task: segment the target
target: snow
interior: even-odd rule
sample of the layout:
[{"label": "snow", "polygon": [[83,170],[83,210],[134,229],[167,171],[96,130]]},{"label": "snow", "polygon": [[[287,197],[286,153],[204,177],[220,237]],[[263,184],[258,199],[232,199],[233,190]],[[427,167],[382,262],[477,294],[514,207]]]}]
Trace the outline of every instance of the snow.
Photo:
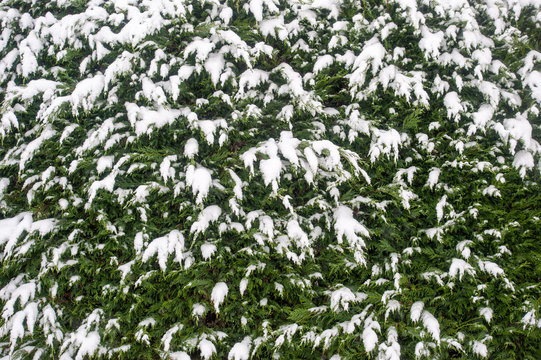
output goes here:
[{"label": "snow", "polygon": [[497,197],[501,197],[501,193],[500,192],[494,185],[491,185],[482,190],[482,194],[486,196]]},{"label": "snow", "polygon": [[432,168],[430,172],[428,177],[427,184],[425,184],[431,188],[429,189],[433,189],[436,184],[437,186],[438,182],[438,181],[441,171],[439,168]]},{"label": "snow", "polygon": [[395,129],[385,130],[373,129],[373,136],[369,152],[370,160],[373,164],[379,157],[382,154],[389,156],[393,153],[395,162],[398,159],[399,147],[402,141],[399,133]]},{"label": "snow", "polygon": [[399,302],[398,301],[393,299],[388,301],[385,314],[385,320],[387,320],[391,312],[395,312],[399,311],[401,306]]},{"label": "snow", "polygon": [[106,169],[112,168],[114,159],[114,156],[104,156],[98,159],[96,168],[99,174],[103,173]]},{"label": "snow", "polygon": [[367,70],[370,65],[372,66],[372,73],[376,74],[380,67],[382,67],[383,59],[386,53],[385,49],[376,37],[374,37],[365,44],[361,53],[357,56],[353,65],[354,70],[350,78],[350,86],[352,86],[352,94],[356,91],[358,86],[362,86],[364,84]]},{"label": "snow", "polygon": [[532,127],[528,120],[522,115],[518,114],[516,118],[505,119],[503,124],[511,138],[509,141],[510,145],[511,151],[514,152],[517,142],[518,141],[522,141],[526,149],[529,149],[532,143]]},{"label": "snow", "polygon": [[422,313],[422,319],[423,325],[426,329],[432,336],[434,340],[436,340],[439,345],[440,341],[440,326],[438,320],[429,312],[425,310]]},{"label": "snow", "polygon": [[536,318],[536,310],[532,309],[524,315],[524,316],[521,320],[522,325],[523,323],[523,328],[526,329],[528,327],[536,327],[541,328],[541,320],[537,321]]},{"label": "snow", "polygon": [[201,252],[204,260],[210,260],[216,251],[217,249],[216,245],[208,243],[205,243],[201,245]]},{"label": "snow", "polygon": [[439,50],[444,39],[444,34],[441,30],[433,34],[426,26],[422,26],[421,31],[423,36],[419,43],[419,47],[424,51],[426,59],[433,58],[438,58],[440,52]]},{"label": "snow", "polygon": [[97,331],[93,331],[89,333],[83,338],[77,339],[81,342],[79,349],[75,358],[75,360],[81,360],[85,358],[85,356],[92,356],[98,349],[101,339],[99,334]]},{"label": "snow", "polygon": [[95,181],[92,183],[88,189],[88,202],[84,207],[89,208],[97,194],[98,190],[105,190],[109,192],[113,192],[115,183],[115,180],[117,175],[117,171],[113,170],[111,173],[101,180]]},{"label": "snow", "polygon": [[243,296],[247,288],[248,282],[249,280],[246,278],[242,278],[239,284],[239,291],[241,295],[242,296]]},{"label": "snow", "polygon": [[436,207],[436,211],[438,223],[440,223],[443,217],[443,209],[447,204],[448,206],[447,199],[447,195],[444,195],[437,204]]},{"label": "snow", "polygon": [[21,46],[20,52],[21,56],[21,68],[23,77],[27,78],[38,70],[38,65],[36,57],[33,51],[27,46]]},{"label": "snow", "polygon": [[174,155],[169,155],[171,156],[166,156],[160,165],[160,174],[164,181],[164,183],[167,183],[169,179],[174,179],[175,177],[175,170],[171,165],[171,161],[176,161],[178,156]]},{"label": "snow", "polygon": [[379,352],[378,359],[393,360],[399,360],[401,352],[400,344],[398,342],[398,334],[394,326],[390,326],[387,333],[387,343],[381,343],[378,348]]},{"label": "snow", "polygon": [[[0,255],[0,259],[7,259],[15,252],[23,254],[27,252],[28,250],[27,246],[31,245],[31,243],[25,242],[26,238],[21,239],[21,235],[26,233],[31,234],[37,231],[40,236],[44,236],[55,229],[57,222],[55,219],[45,219],[33,222],[32,218],[32,214],[28,212],[18,214],[14,217],[0,220],[0,245],[5,244],[2,254]],[[22,245],[18,248],[16,247],[18,242]]]},{"label": "snow", "polygon": [[418,342],[415,347],[415,355],[416,359],[422,358],[423,357],[428,357],[430,354],[430,350],[426,347],[424,342]]},{"label": "snow", "polygon": [[297,154],[297,148],[300,143],[300,139],[294,138],[292,132],[288,131],[282,131],[280,135],[280,140],[278,143],[278,148],[283,156],[291,163],[296,166],[300,162]]},{"label": "snow", "polygon": [[10,182],[9,178],[0,178],[0,200],[2,199],[3,195],[8,187],[10,183]]},{"label": "snow", "polygon": [[209,360],[216,352],[216,348],[214,344],[210,341],[206,339],[201,339],[198,345],[198,347],[200,351],[201,357],[206,360]]},{"label": "snow", "polygon": [[223,55],[220,53],[213,53],[207,59],[204,66],[207,72],[211,75],[211,79],[214,85],[217,85],[221,74],[225,65],[225,61]]},{"label": "snow", "polygon": [[249,359],[251,344],[251,338],[247,335],[242,341],[235,344],[234,345],[231,349],[228,354],[228,360],[247,360]]},{"label": "snow", "polygon": [[218,314],[219,312],[219,307],[223,302],[228,293],[228,287],[226,283],[222,282],[218,282],[214,287],[211,294],[211,299],[215,309]]},{"label": "snow", "polygon": [[[136,105],[136,104],[127,102],[125,105],[128,119],[131,125],[134,129],[137,136],[147,134],[147,135],[151,134],[154,128],[161,128],[174,122],[183,112],[177,109],[167,109],[164,107],[159,107],[158,110],[152,110],[145,107]],[[148,90],[150,91],[154,94],[153,90]]]},{"label": "snow", "polygon": [[308,147],[304,149],[304,154],[311,170],[313,174],[317,174],[318,165],[319,161],[316,155],[312,149],[313,148]]},{"label": "snow", "polygon": [[314,75],[317,75],[319,72],[328,67],[331,66],[334,61],[334,59],[332,55],[326,54],[327,55],[320,56],[317,60],[314,65],[313,70]]},{"label": "snow", "polygon": [[25,332],[24,329],[23,323],[26,317],[26,315],[24,311],[19,311],[11,318],[10,341],[12,345],[11,346],[11,352],[13,352],[13,350],[18,339],[23,337]]},{"label": "snow", "polygon": [[244,92],[245,88],[250,89],[254,88],[263,83],[268,81],[269,77],[269,73],[265,71],[257,69],[248,69],[240,75],[238,86],[239,86],[239,91],[241,94]]},{"label": "snow", "polygon": [[474,133],[477,129],[481,129],[483,133],[485,133],[487,125],[492,118],[494,114],[494,107],[488,104],[484,104],[480,106],[478,111],[472,114],[473,119],[474,123],[473,130],[474,131],[468,130],[468,134]]},{"label": "snow", "polygon": [[486,358],[488,355],[488,350],[486,346],[486,345],[481,342],[477,341],[474,341],[472,347],[473,352],[478,355]]},{"label": "snow", "polygon": [[183,81],[189,79],[190,77],[193,73],[195,69],[195,67],[190,65],[186,65],[186,64],[180,67],[177,73],[179,78],[179,80]]},{"label": "snow", "polygon": [[197,221],[193,223],[191,227],[190,232],[196,234],[204,232],[208,227],[210,223],[216,221],[220,216],[222,212],[221,208],[216,205],[211,205],[203,209],[199,215]]},{"label": "snow", "polygon": [[219,15],[220,18],[224,24],[229,24],[231,17],[232,19],[233,14],[233,10],[230,8],[226,6],[221,10],[221,11]]},{"label": "snow", "polygon": [[189,138],[186,142],[184,149],[184,156],[191,159],[198,153],[199,147],[197,140],[193,138]]},{"label": "snow", "polygon": [[461,252],[462,255],[466,260],[470,258],[471,252],[470,248],[467,245],[473,244],[471,240],[465,240],[460,242],[459,242],[456,247],[457,251]]},{"label": "snow", "polygon": [[423,310],[424,306],[424,304],[422,301],[418,301],[414,303],[413,303],[411,307],[410,318],[412,321],[416,323],[421,318],[421,314]]},{"label": "snow", "polygon": [[208,39],[195,38],[189,45],[187,45],[184,51],[184,58],[186,59],[190,54],[196,52],[196,61],[203,61],[207,59],[210,52],[214,49],[215,45]]},{"label": "snow", "polygon": [[211,172],[207,168],[200,166],[196,168],[191,164],[186,171],[186,184],[192,187],[193,194],[197,196],[196,199],[196,203],[202,203],[203,199],[207,197],[212,181]]},{"label": "snow", "polygon": [[478,262],[480,270],[488,273],[494,277],[503,276],[504,276],[504,271],[495,263],[490,261],[486,261],[480,260]]},{"label": "snow", "polygon": [[19,165],[19,170],[21,171],[25,169],[25,164],[33,158],[34,154],[42,145],[45,141],[53,137],[56,133],[56,131],[52,129],[51,125],[48,124],[42,131],[40,135],[35,139],[27,144],[20,156]]},{"label": "snow", "polygon": [[167,262],[169,255],[174,253],[176,262],[180,263],[183,258],[184,244],[184,237],[181,232],[177,230],[173,230],[168,235],[157,238],[151,241],[143,253],[142,260],[144,262],[157,255],[158,259],[158,263],[162,271],[165,271],[167,267]]},{"label": "snow", "polygon": [[491,308],[487,307],[484,307],[479,309],[479,314],[484,317],[487,323],[490,323],[493,317],[493,311]]},{"label": "snow", "polygon": [[329,10],[330,12],[329,16],[332,18],[336,19],[338,16],[340,12],[340,7],[342,0],[315,0],[311,2],[311,7],[316,8],[320,8]]},{"label": "snow", "polygon": [[368,326],[366,327],[365,327],[362,333],[363,344],[366,352],[368,353],[374,350],[377,344],[378,340],[378,338],[377,334],[372,327],[373,326]]},{"label": "snow", "polygon": [[127,51],[123,51],[121,55],[116,58],[107,68],[104,73],[104,83],[106,87],[114,80],[119,76],[127,74],[131,70],[132,66],[132,62],[135,58],[134,54]]},{"label": "snow", "polygon": [[8,244],[16,242],[19,237],[24,231],[29,229],[32,223],[32,214],[28,212],[24,212],[26,213],[21,213],[14,217],[0,220],[0,245],[7,243],[4,249],[4,253],[8,253]]},{"label": "snow", "polygon": [[262,174],[265,186],[272,184],[273,193],[278,190],[278,184],[280,176],[280,173],[282,169],[282,161],[275,155],[268,159],[260,161],[260,170]]},{"label": "snow", "polygon": [[250,0],[249,7],[250,13],[251,11],[254,17],[255,17],[256,21],[261,21],[263,18],[263,0]]},{"label": "snow", "polygon": [[316,154],[322,155],[324,151],[327,151],[329,154],[323,162],[327,169],[331,170],[337,168],[340,164],[340,152],[339,154],[338,146],[334,144],[328,140],[320,140],[312,142],[312,147]]},{"label": "snow", "polygon": [[89,78],[83,80],[78,83],[72,93],[71,92],[70,100],[72,104],[74,114],[78,114],[78,107],[81,105],[84,111],[89,111],[93,106],[96,101],[103,91],[105,86],[105,77],[100,74],[96,75],[96,76]]},{"label": "snow", "polygon": [[447,115],[449,119],[454,119],[452,120],[458,121],[460,117],[460,113],[465,110],[464,109],[463,105],[462,105],[458,95],[456,92],[452,91],[452,92],[447,93],[444,98],[444,104],[447,109]]},{"label": "snow", "polygon": [[406,188],[402,188],[399,190],[399,194],[402,199],[401,203],[404,208],[408,210],[410,209],[410,201],[418,198],[418,196],[410,190],[404,189]]},{"label": "snow", "polygon": [[235,184],[233,191],[237,199],[242,200],[243,198],[243,193],[242,189],[243,187],[243,183],[239,176],[232,170],[228,170]]},{"label": "snow", "polygon": [[6,133],[10,131],[12,127],[16,128],[20,127],[16,116],[13,111],[6,111],[2,116],[0,124],[1,125],[0,129],[0,133],[2,136],[2,138],[5,137]]},{"label": "snow", "polygon": [[169,353],[169,357],[170,356],[172,360],[190,360],[191,358],[186,352],[182,351],[176,351],[178,352]]},{"label": "snow", "polygon": [[290,239],[295,240],[295,242],[299,248],[308,248],[310,245],[310,241],[307,234],[303,231],[299,224],[297,220],[290,220],[287,225],[287,233]]},{"label": "snow", "polygon": [[524,81],[524,84],[530,87],[531,92],[531,96],[540,104],[541,104],[541,72],[535,70],[530,73],[527,76]]},{"label": "snow", "polygon": [[523,179],[526,175],[526,170],[531,170],[534,166],[534,159],[531,153],[524,150],[520,150],[515,154],[514,159],[512,165],[519,170],[520,175]]},{"label": "snow", "polygon": [[331,293],[331,299],[330,297],[331,304],[330,306],[333,311],[337,312],[341,311],[339,307],[342,307],[344,311],[348,311],[349,307],[349,303],[356,300],[356,296],[349,288],[345,287],[341,287],[341,288],[336,290]]},{"label": "snow", "polygon": [[192,307],[192,316],[196,317],[200,317],[203,316],[206,310],[205,306],[199,303],[195,303]]},{"label": "snow", "polygon": [[449,275],[451,278],[455,278],[458,274],[459,280],[462,280],[462,278],[465,273],[470,275],[475,276],[475,271],[473,267],[465,261],[461,259],[453,258],[452,263],[449,270]]},{"label": "snow", "polygon": [[354,249],[358,250],[366,246],[363,237],[367,238],[371,237],[367,229],[353,217],[353,211],[349,208],[345,206],[340,206],[335,211],[334,215],[335,223],[334,228],[337,235],[338,242],[342,243],[344,237]]},{"label": "snow", "polygon": [[169,352],[170,346],[171,340],[172,342],[173,337],[178,331],[182,330],[183,326],[182,324],[178,324],[169,329],[163,336],[161,340],[164,345],[164,350],[165,352]]}]

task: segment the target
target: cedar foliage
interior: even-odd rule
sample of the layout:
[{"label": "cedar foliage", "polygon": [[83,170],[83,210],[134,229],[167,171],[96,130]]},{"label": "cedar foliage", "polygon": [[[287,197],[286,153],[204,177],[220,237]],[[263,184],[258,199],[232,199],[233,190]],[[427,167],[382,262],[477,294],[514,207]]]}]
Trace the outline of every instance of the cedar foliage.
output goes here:
[{"label": "cedar foliage", "polygon": [[12,359],[250,359],[350,359],[449,358],[534,359],[541,343],[540,274],[541,198],[540,185],[541,26],[540,5],[537,1],[349,0],[317,1],[52,0],[1,0],[0,5],[0,137],[0,262],[0,357]]}]

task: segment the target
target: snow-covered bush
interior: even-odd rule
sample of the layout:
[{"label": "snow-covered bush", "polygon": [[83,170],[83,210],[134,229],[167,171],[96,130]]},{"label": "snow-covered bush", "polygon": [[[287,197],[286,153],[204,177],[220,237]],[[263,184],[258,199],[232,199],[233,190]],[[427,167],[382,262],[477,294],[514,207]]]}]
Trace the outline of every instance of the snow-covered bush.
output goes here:
[{"label": "snow-covered bush", "polygon": [[292,359],[535,358],[541,339],[540,279],[541,269],[541,159],[541,2],[534,0],[289,0],[140,0],[0,0],[0,262],[0,357],[7,359]]}]

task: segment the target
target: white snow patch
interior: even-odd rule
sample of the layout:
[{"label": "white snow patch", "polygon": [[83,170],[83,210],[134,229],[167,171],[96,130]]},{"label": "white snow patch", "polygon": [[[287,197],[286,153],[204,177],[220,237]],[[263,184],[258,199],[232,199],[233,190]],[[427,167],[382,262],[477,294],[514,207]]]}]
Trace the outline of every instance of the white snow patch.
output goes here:
[{"label": "white snow patch", "polygon": [[380,328],[379,324],[371,319],[367,319],[365,323],[365,327],[362,334],[363,342],[366,352],[370,352],[375,349],[378,341],[378,337],[376,332],[373,330],[375,329],[379,330]]},{"label": "white snow patch", "polygon": [[114,156],[110,155],[112,156],[105,156],[101,157],[98,159],[96,168],[98,173],[99,174],[103,173],[106,169],[110,168],[113,166]]},{"label": "white snow patch", "polygon": [[182,351],[178,351],[178,352],[169,353],[169,357],[170,356],[172,360],[191,360],[191,357],[186,352]]},{"label": "white snow patch", "polygon": [[207,59],[204,66],[206,71],[210,74],[212,82],[215,86],[217,85],[225,65],[225,61],[223,55],[220,53],[213,53]]},{"label": "white snow patch", "polygon": [[422,314],[422,319],[423,325],[432,336],[437,342],[439,345],[440,339],[440,326],[438,320],[429,312],[425,310],[424,310]]},{"label": "white snow patch", "polygon": [[337,290],[332,291],[330,299],[331,303],[331,309],[336,312],[340,312],[340,306],[346,311],[348,311],[349,303],[356,300],[356,295],[348,288],[344,286]]},{"label": "white snow patch", "polygon": [[175,254],[175,261],[180,264],[183,258],[184,242],[184,237],[181,232],[177,230],[173,230],[168,235],[157,238],[152,241],[142,255],[142,261],[146,262],[152,257],[157,254],[159,265],[162,271],[166,271],[166,266],[169,255],[173,253]]},{"label": "white snow patch", "polygon": [[89,333],[83,338],[79,338],[80,343],[80,347],[74,360],[81,360],[87,356],[92,356],[98,349],[101,339],[99,334],[97,331],[93,331]]},{"label": "white snow patch", "polygon": [[439,168],[432,168],[430,172],[428,177],[427,184],[425,184],[431,188],[429,189],[433,189],[434,187],[438,182],[438,181],[441,171]]},{"label": "white snow patch", "polygon": [[216,221],[219,217],[221,215],[222,211],[220,207],[216,205],[210,205],[204,209],[199,215],[197,221],[193,223],[190,229],[190,232],[196,235],[205,231],[208,227],[210,223]]},{"label": "white snow patch", "polygon": [[191,138],[187,140],[187,141],[184,148],[184,154],[187,158],[191,159],[198,153],[199,147],[197,140],[193,138]]},{"label": "white snow patch", "polygon": [[206,339],[201,339],[198,345],[199,351],[200,349],[201,356],[203,359],[208,360],[216,353],[216,348],[214,344],[210,341]]},{"label": "white snow patch", "polygon": [[249,359],[251,344],[251,337],[247,336],[242,341],[242,342],[237,343],[233,346],[229,352],[228,356],[228,360],[247,360]]},{"label": "white snow patch", "polygon": [[203,199],[208,195],[209,190],[212,183],[212,179],[210,171],[207,168],[200,166],[196,168],[191,164],[186,171],[186,181],[187,185],[192,187],[192,191],[195,196],[196,194],[196,203],[198,204],[202,203]]},{"label": "white snow patch", "polygon": [[488,355],[488,350],[486,345],[481,342],[477,341],[474,341],[472,347],[473,352],[478,355],[482,357],[487,357]]},{"label": "white snow patch", "polygon": [[512,165],[517,169],[518,169],[521,177],[524,178],[526,174],[526,171],[529,170],[533,169],[534,165],[534,160],[533,155],[529,152],[524,150],[520,150],[515,154],[514,159]]},{"label": "white snow patch", "polygon": [[463,275],[466,273],[472,276],[475,276],[475,271],[473,267],[468,263],[465,261],[461,259],[453,258],[452,263],[449,270],[449,275],[451,278],[455,278],[458,274],[459,280],[462,280]]},{"label": "white snow patch", "polygon": [[464,109],[463,105],[462,105],[457,93],[453,91],[446,94],[444,98],[444,105],[446,106],[447,110],[447,115],[449,119],[453,119],[457,122],[460,118],[460,112],[464,111]]},{"label": "white snow patch", "polygon": [[524,81],[524,85],[526,85],[530,87],[532,93],[532,97],[540,104],[541,104],[541,72],[540,72],[536,70],[533,71],[527,75]]},{"label": "white snow patch", "polygon": [[439,50],[444,39],[444,32],[440,31],[433,33],[425,26],[421,27],[422,36],[423,36],[419,43],[419,47],[424,51],[426,59],[433,58],[438,58],[440,52]]},{"label": "white snow patch", "polygon": [[484,317],[487,323],[490,323],[493,316],[493,310],[490,308],[488,307],[484,307],[480,309],[479,310],[480,315]]},{"label": "white snow patch", "polygon": [[199,317],[203,316],[206,310],[205,306],[199,303],[194,303],[192,307],[192,316],[197,317]]},{"label": "white snow patch", "polygon": [[333,56],[328,54],[321,56],[317,59],[317,60],[314,65],[313,70],[314,75],[317,75],[319,72],[333,64],[334,60]]},{"label": "white snow patch", "polygon": [[211,294],[211,299],[215,308],[217,313],[219,313],[219,307],[223,302],[225,298],[228,293],[228,287],[226,283],[222,282],[218,282],[214,287]]},{"label": "white snow patch", "polygon": [[208,260],[212,258],[217,249],[216,245],[209,243],[205,243],[201,245],[200,249],[204,260]]},{"label": "white snow patch", "polygon": [[363,262],[362,250],[365,246],[365,243],[362,237],[369,238],[370,235],[367,229],[353,217],[353,211],[349,208],[345,206],[339,206],[335,211],[334,215],[335,223],[334,228],[337,234],[338,243],[342,243],[344,235],[350,245],[355,251],[355,257],[358,262]]},{"label": "white snow patch", "polygon": [[420,301],[416,301],[418,302],[413,303],[411,307],[410,318],[413,322],[415,322],[419,321],[422,312],[424,307],[424,302]]}]

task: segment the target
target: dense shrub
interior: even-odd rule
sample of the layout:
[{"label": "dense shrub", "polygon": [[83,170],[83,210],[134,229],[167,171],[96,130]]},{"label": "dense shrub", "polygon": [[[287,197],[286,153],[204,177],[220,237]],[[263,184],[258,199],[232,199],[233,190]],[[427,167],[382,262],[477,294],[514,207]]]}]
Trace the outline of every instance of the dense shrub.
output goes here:
[{"label": "dense shrub", "polygon": [[8,359],[72,359],[95,358],[134,359],[378,359],[447,358],[535,359],[541,341],[540,288],[541,194],[540,190],[541,6],[537,0],[365,0],[254,0],[250,1],[116,0],[1,0],[0,4],[0,140],[0,262],[0,357]]}]

